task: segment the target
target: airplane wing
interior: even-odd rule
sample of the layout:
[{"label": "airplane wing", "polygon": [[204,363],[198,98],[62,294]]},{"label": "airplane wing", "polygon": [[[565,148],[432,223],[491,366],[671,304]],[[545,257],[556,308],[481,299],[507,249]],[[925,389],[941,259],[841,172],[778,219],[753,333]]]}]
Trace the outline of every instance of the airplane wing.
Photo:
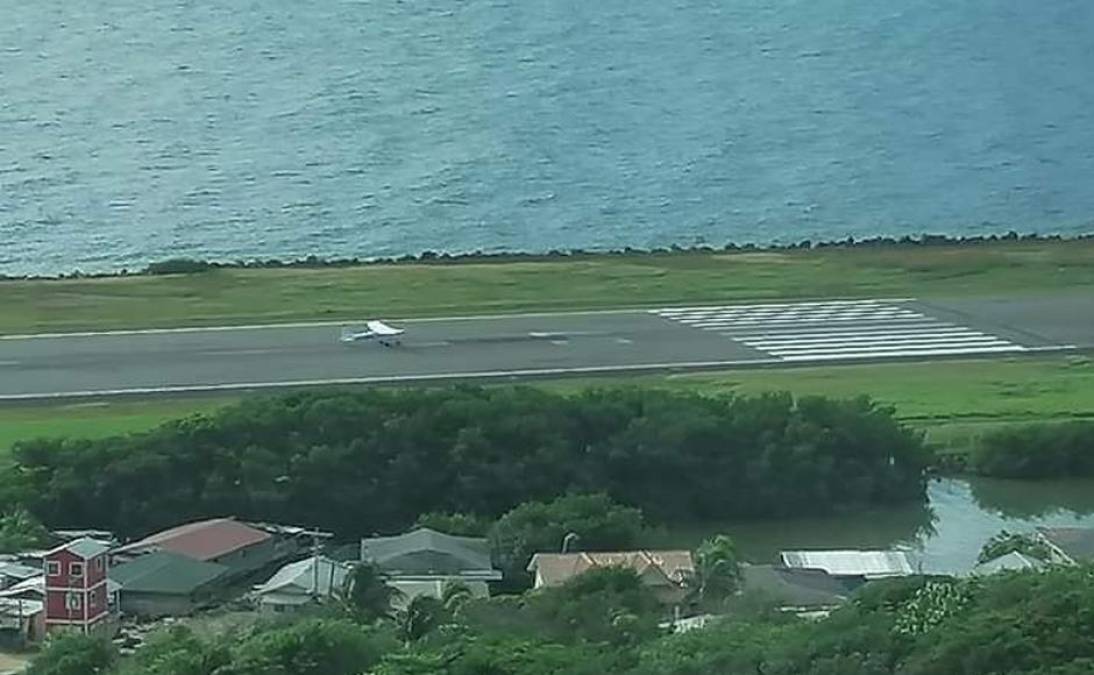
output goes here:
[{"label": "airplane wing", "polygon": [[392,327],[381,321],[373,320],[366,323],[368,330],[379,336],[396,336],[404,334],[404,330]]}]

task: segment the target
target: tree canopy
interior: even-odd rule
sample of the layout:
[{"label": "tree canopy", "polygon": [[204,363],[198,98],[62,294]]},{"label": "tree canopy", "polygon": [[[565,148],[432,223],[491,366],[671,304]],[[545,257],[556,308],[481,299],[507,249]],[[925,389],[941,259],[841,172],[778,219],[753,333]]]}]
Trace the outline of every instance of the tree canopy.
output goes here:
[{"label": "tree canopy", "polygon": [[970,469],[983,475],[1010,478],[1040,479],[1044,478],[1094,476],[1094,422],[1077,421],[1057,424],[1036,424],[1006,427],[986,435],[980,440],[971,457]]},{"label": "tree canopy", "polygon": [[214,413],[170,422],[151,432],[101,440],[61,439],[22,442],[13,449],[14,467],[0,475],[0,503],[22,505],[49,525],[111,529],[123,536],[137,536],[190,519],[228,514],[259,520],[306,523],[350,537],[404,529],[422,513],[459,513],[493,519],[525,501],[554,499],[564,494],[602,492],[621,504],[638,507],[651,518],[688,520],[791,515],[922,499],[930,456],[920,435],[898,424],[890,410],[865,399],[837,400],[770,395],[751,398],[711,397],[632,388],[592,390],[568,397],[527,387],[461,388],[310,392],[249,400]]},{"label": "tree canopy", "polygon": [[401,616],[366,625],[344,620],[313,618],[257,626],[238,634],[201,638],[178,626],[154,638],[134,656],[119,661],[109,641],[73,635],[51,640],[29,670],[32,675],[399,675],[712,675],[1075,675],[1090,673],[1094,662],[1094,567],[1075,567],[1036,572],[1006,573],[986,578],[914,577],[868,583],[843,607],[822,620],[804,620],[778,613],[755,615],[738,613],[680,635],[658,627],[665,613],[631,570],[598,568],[564,585],[514,596],[471,600],[454,616],[433,602],[422,603],[420,617]]}]

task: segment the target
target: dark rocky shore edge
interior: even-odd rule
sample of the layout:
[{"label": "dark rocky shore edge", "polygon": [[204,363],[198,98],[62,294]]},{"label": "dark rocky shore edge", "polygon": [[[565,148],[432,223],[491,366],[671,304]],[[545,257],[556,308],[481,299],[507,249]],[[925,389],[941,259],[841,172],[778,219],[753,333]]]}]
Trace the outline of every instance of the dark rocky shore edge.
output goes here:
[{"label": "dark rocky shore edge", "polygon": [[0,275],[0,281],[87,279],[198,273],[219,269],[307,269],[340,268],[376,265],[541,262],[632,256],[654,256],[744,252],[771,253],[808,250],[839,249],[919,248],[953,246],[977,246],[1008,242],[1057,242],[1094,240],[1094,232],[1075,235],[1020,233],[1012,231],[1006,233],[960,237],[926,234],[917,236],[856,238],[816,242],[809,240],[786,244],[729,243],[719,247],[704,245],[644,249],[629,247],[601,250],[553,250],[538,253],[524,252],[489,252],[477,251],[453,254],[428,250],[415,255],[409,254],[395,257],[349,258],[325,258],[312,255],[294,259],[275,258],[228,261],[212,261],[187,258],[175,258],[151,263],[136,271],[125,269],[111,272],[85,273],[78,270],[54,275]]}]

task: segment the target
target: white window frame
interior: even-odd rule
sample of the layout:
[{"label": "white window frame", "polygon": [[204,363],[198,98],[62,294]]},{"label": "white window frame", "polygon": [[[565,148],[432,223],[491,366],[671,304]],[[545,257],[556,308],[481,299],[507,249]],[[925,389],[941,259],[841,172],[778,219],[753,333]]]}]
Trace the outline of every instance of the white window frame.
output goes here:
[{"label": "white window frame", "polygon": [[75,592],[68,592],[66,595],[65,605],[67,610],[78,610],[82,609],[82,594]]},{"label": "white window frame", "polygon": [[95,559],[95,567],[96,571],[103,571],[103,557],[101,556]]},{"label": "white window frame", "polygon": [[46,576],[59,576],[61,572],[61,565],[59,561],[46,561]]},{"label": "white window frame", "polygon": [[72,562],[69,567],[70,571],[70,576],[75,577],[82,578],[85,573],[85,567],[84,563],[80,562]]}]

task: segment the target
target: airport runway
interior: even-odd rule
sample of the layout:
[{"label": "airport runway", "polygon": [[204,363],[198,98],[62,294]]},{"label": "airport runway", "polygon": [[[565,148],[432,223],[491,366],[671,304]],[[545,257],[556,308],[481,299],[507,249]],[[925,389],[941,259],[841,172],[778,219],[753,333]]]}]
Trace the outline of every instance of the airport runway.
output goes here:
[{"label": "airport runway", "polygon": [[1007,355],[1094,348],[1094,296],[1055,296],[1046,298],[922,301],[909,298],[664,308],[641,310],[390,321],[408,330],[401,347],[387,348],[374,343],[340,344],[340,324],[311,324],[0,337],[0,401],[138,394],[230,391],[330,384],[421,382],[467,379],[498,379],[700,369]]}]

